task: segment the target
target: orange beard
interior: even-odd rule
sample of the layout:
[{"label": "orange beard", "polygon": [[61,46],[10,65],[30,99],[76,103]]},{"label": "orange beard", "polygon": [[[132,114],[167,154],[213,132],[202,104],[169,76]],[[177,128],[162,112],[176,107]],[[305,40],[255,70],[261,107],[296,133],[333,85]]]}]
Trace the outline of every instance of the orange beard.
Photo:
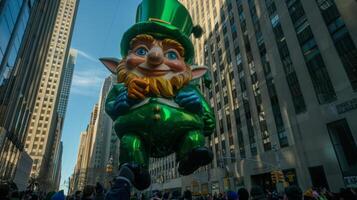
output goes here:
[{"label": "orange beard", "polygon": [[117,76],[118,80],[119,83],[123,83],[127,86],[130,81],[134,78],[140,78],[148,82],[149,82],[149,95],[152,96],[163,97],[170,98],[175,96],[177,91],[186,85],[191,81],[192,77],[192,73],[190,68],[188,66],[186,71],[180,74],[173,77],[169,80],[166,79],[162,77],[140,77],[129,71],[126,66],[126,61],[125,59],[120,62],[120,63],[118,67],[118,72]]}]

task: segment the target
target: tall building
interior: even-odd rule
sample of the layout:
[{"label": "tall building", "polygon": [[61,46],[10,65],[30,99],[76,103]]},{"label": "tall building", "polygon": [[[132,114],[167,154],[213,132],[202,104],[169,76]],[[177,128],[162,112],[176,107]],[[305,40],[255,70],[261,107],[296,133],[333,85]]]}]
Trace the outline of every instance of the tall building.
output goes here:
[{"label": "tall building", "polygon": [[58,148],[56,150],[54,159],[53,164],[54,162],[53,167],[54,165],[51,180],[53,182],[51,186],[52,187],[51,190],[56,191],[58,191],[60,186],[61,177],[62,165],[63,147],[63,143],[62,140],[59,144]]},{"label": "tall building", "polygon": [[[2,0],[0,3],[0,33],[1,37],[0,44],[0,143],[0,179],[14,179],[16,169],[20,158],[24,158],[22,166],[31,165],[32,161],[25,155],[24,146],[30,117],[35,105],[36,97],[36,91],[39,86],[45,62],[47,49],[48,51],[51,40],[51,34],[55,26],[56,14],[60,5],[58,1],[35,0],[25,0],[21,1],[7,0]],[[22,170],[18,170],[24,176],[28,173]],[[15,180],[26,180],[28,177],[22,177]]]},{"label": "tall building", "polygon": [[151,171],[157,178],[154,187],[167,190],[190,189],[195,193],[221,192],[230,189],[236,190],[243,186],[249,188],[257,183],[267,189],[276,187],[271,172],[281,170],[287,183],[298,184],[304,189],[314,186],[324,186],[335,192],[341,188],[355,183],[357,175],[357,122],[357,96],[356,92],[357,64],[357,26],[355,22],[357,5],[353,0],[340,1],[328,0],[286,0],[282,1],[262,0],[214,0],[210,1],[194,0],[182,0],[192,15],[195,23],[204,27],[205,31],[204,36],[199,40],[194,40],[196,52],[196,63],[208,65],[212,79],[212,89],[202,88],[208,101],[215,108],[217,129],[215,133],[207,139],[207,143],[214,153],[214,160],[210,166],[201,169],[193,175],[185,177],[170,176],[174,162],[170,157],[156,161]]},{"label": "tall building", "polygon": [[109,75],[105,80],[103,84],[99,98],[99,102],[95,106],[92,112],[90,121],[86,131],[81,134],[80,143],[75,168],[72,176],[70,186],[70,194],[78,190],[82,190],[86,184],[93,185],[99,182],[107,185],[119,168],[119,140],[116,135],[114,130],[112,128],[112,121],[106,113],[105,110],[105,101],[108,93],[112,86],[116,81],[116,77],[113,75]]},{"label": "tall building", "polygon": [[49,169],[53,169],[53,166],[56,149],[59,148],[61,135],[60,131],[58,131],[58,127],[61,128],[61,116],[57,113],[63,83],[69,50],[74,24],[79,2],[78,0],[61,0],[58,12],[57,11],[56,18],[55,27],[52,33],[50,46],[47,52],[45,66],[42,75],[40,87],[37,91],[36,103],[35,105],[34,112],[32,113],[30,125],[27,131],[27,136],[25,148],[32,158],[34,162],[32,167],[31,176],[37,177],[41,185],[47,187],[42,189],[48,189],[51,184],[55,182],[52,180],[54,171]]},{"label": "tall building", "polygon": [[85,150],[87,139],[87,134],[86,132],[82,132],[80,136],[80,142],[78,147],[78,151],[75,168],[74,167],[74,172],[72,176],[70,186],[71,184],[70,191],[67,193],[72,194],[77,190],[81,190],[84,188],[85,184],[86,175],[87,167],[85,158],[86,158],[85,154]]},{"label": "tall building", "polygon": [[99,113],[99,107],[97,103],[93,108],[88,126],[87,127],[86,131],[81,133],[80,138],[80,143],[75,167],[71,185],[73,186],[73,191],[81,190],[82,191],[85,185],[92,181],[93,170],[91,167],[91,160],[93,157],[95,144],[96,134],[96,126]]},{"label": "tall building", "polygon": [[[59,101],[57,109],[56,119],[56,124],[54,132],[55,132],[53,147],[52,146],[51,162],[49,170],[52,177],[49,177],[50,181],[49,182],[57,183],[58,176],[61,172],[60,173],[61,167],[60,169],[62,158],[62,153],[63,145],[61,141],[63,127],[68,101],[73,74],[77,56],[77,51],[73,49],[70,49],[66,65],[64,67],[63,76],[63,80],[61,86],[59,97]],[[58,190],[58,184],[54,184],[52,190]]]},{"label": "tall building", "polygon": [[59,99],[58,109],[57,110],[59,117],[64,118],[65,118],[67,107],[70,91],[73,75],[75,64],[76,66],[77,54],[78,54],[77,50],[73,49],[70,49],[70,50],[66,65],[65,66],[63,74],[63,81]]},{"label": "tall building", "polygon": [[116,77],[111,75],[112,76],[107,77],[104,82],[101,91],[99,98],[98,107],[98,116],[95,123],[95,131],[93,135],[94,138],[92,152],[89,163],[89,169],[88,173],[87,184],[94,184],[98,182],[104,183],[108,177],[107,170],[107,166],[111,158],[113,159],[110,154],[110,147],[112,131],[112,125],[113,125],[112,121],[105,111],[105,102],[107,95],[113,84],[116,80]]}]

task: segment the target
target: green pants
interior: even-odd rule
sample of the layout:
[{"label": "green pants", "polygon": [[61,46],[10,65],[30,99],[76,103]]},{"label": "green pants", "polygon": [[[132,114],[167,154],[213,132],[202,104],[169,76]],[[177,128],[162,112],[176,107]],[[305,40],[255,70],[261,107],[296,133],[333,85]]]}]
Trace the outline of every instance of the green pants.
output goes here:
[{"label": "green pants", "polygon": [[[120,164],[127,163],[134,163],[139,164],[146,168],[148,168],[150,153],[150,144],[145,144],[138,134],[134,134],[128,133],[130,134],[124,134],[120,140]],[[182,160],[190,152],[194,149],[199,147],[203,147],[205,144],[205,139],[203,135],[200,131],[189,131],[178,143],[178,144],[174,150],[176,154],[177,161]],[[177,141],[172,141],[172,144],[177,143]]]}]

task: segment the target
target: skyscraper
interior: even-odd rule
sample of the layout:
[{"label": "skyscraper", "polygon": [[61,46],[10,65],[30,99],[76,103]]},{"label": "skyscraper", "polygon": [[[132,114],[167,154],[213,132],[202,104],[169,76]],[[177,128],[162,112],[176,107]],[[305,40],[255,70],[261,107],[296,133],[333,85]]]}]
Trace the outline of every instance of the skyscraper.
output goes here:
[{"label": "skyscraper", "polygon": [[[16,1],[10,0],[2,0],[0,3],[0,33],[1,37],[0,68],[0,149],[0,179],[13,179],[19,158],[27,158],[27,155],[19,156],[24,153],[24,144],[26,137],[26,133],[29,123],[29,119],[35,105],[36,97],[36,90],[38,89],[43,70],[47,51],[49,47],[52,31],[55,25],[56,14],[59,7],[59,1],[33,0]],[[27,166],[29,159],[25,159],[26,164],[21,166]],[[24,181],[27,177],[21,177]],[[22,172],[26,176],[27,172]]]},{"label": "skyscraper", "polygon": [[97,126],[96,126],[99,113],[99,107],[97,103],[93,108],[88,126],[87,127],[86,131],[81,133],[80,139],[80,143],[78,152],[76,165],[74,170],[73,181],[73,185],[75,190],[83,190],[84,186],[93,181],[93,177],[94,171],[91,167],[91,160],[93,157],[94,152]]},{"label": "skyscraper", "polygon": [[67,61],[63,74],[63,81],[59,99],[59,102],[57,111],[59,116],[63,118],[65,118],[65,116],[67,108],[68,100],[70,92],[71,85],[73,76],[74,68],[76,64],[77,54],[77,50],[73,49],[70,49],[69,55]]},{"label": "skyscraper", "polygon": [[[62,159],[61,155],[62,153],[63,145],[61,141],[63,127],[68,101],[73,74],[74,68],[76,63],[77,53],[76,49],[70,49],[68,57],[67,62],[63,70],[63,78],[60,91],[56,117],[56,125],[54,130],[55,134],[54,138],[52,154],[50,159],[51,161],[49,170],[52,177],[49,177],[49,182],[57,183],[56,179],[60,173],[61,167],[60,169]],[[58,190],[58,185],[53,185],[53,190]]]},{"label": "skyscraper", "polygon": [[357,113],[356,75],[357,69],[357,26],[355,22],[357,5],[354,1],[314,0],[290,0],[278,1],[264,0],[196,1],[182,0],[190,11],[196,23],[204,27],[205,33],[201,39],[194,41],[196,50],[196,63],[208,65],[211,71],[212,89],[203,88],[206,98],[215,108],[217,129],[207,141],[214,153],[214,163],[189,177],[167,178],[167,174],[173,169],[167,164],[170,158],[161,160],[154,169],[156,174],[167,181],[154,184],[163,189],[190,189],[195,193],[216,192],[259,184],[266,189],[273,189],[275,185],[271,172],[282,171],[286,182],[290,184],[298,184],[304,189],[313,186],[324,186],[334,191],[354,183],[357,171],[356,123]]},{"label": "skyscraper", "polygon": [[88,173],[87,184],[95,184],[96,182],[100,182],[104,183],[108,175],[106,169],[107,165],[110,160],[110,150],[112,130],[112,125],[113,125],[112,121],[105,111],[105,101],[108,94],[113,84],[116,80],[115,76],[111,75],[106,78],[104,82],[99,96],[98,109],[98,116],[96,120],[95,125],[93,137],[93,145],[92,152],[89,163],[89,169]]},{"label": "skyscraper", "polygon": [[53,182],[53,170],[48,173],[48,169],[51,169],[54,161],[55,152],[59,145],[61,134],[57,131],[61,120],[58,114],[58,105],[60,101],[61,88],[64,78],[67,58],[68,54],[76,15],[78,7],[79,1],[75,0],[61,0],[59,9],[56,15],[55,27],[52,33],[50,46],[47,52],[45,66],[42,75],[40,87],[37,91],[36,103],[35,105],[34,112],[32,113],[30,125],[27,131],[28,135],[27,136],[25,148],[32,158],[34,162],[33,165],[31,175],[39,178],[40,183],[47,186]]},{"label": "skyscraper", "polygon": [[[108,92],[116,81],[116,76],[110,75],[104,81],[99,98],[99,102],[95,106],[91,114],[91,118],[87,130],[81,134],[80,144],[77,157],[76,165],[71,180],[71,192],[82,189],[86,184],[92,185],[98,182],[103,183],[106,185],[119,168],[119,140],[112,127],[112,121],[105,111],[105,102]],[[112,171],[108,170],[108,167],[112,169]]]},{"label": "skyscraper", "polygon": [[84,188],[85,184],[86,174],[87,170],[87,166],[85,158],[86,158],[85,153],[86,144],[87,140],[87,132],[82,132],[80,135],[80,140],[78,148],[78,152],[77,156],[76,163],[74,170],[74,172],[71,179],[71,187],[69,193],[70,194],[78,190],[82,190]]}]

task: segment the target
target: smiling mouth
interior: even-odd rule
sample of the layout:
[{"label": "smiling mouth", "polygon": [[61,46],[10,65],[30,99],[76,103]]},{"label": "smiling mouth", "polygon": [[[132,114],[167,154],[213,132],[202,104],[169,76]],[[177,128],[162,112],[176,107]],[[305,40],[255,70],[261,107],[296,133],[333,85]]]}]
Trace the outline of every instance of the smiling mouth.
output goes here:
[{"label": "smiling mouth", "polygon": [[162,76],[172,71],[170,70],[163,70],[149,69],[138,66],[137,69],[141,72],[148,76]]}]

